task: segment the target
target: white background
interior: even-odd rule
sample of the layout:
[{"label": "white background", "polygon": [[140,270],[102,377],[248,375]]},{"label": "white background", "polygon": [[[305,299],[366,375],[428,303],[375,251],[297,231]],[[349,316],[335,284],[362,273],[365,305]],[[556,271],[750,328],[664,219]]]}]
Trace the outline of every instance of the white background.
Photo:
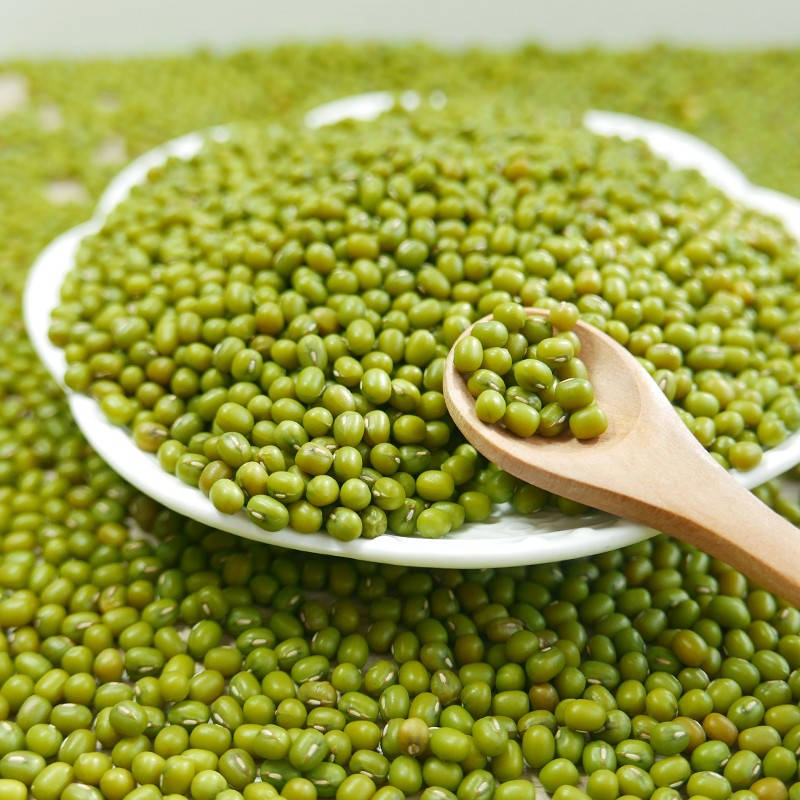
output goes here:
[{"label": "white background", "polygon": [[458,47],[474,44],[499,47],[534,41],[558,48],[592,44],[629,47],[655,42],[723,47],[800,45],[800,0],[554,0],[313,0],[51,0],[0,0],[0,59],[70,55],[122,55],[185,51],[201,47],[225,50],[289,40],[350,39],[423,40],[443,46]]}]

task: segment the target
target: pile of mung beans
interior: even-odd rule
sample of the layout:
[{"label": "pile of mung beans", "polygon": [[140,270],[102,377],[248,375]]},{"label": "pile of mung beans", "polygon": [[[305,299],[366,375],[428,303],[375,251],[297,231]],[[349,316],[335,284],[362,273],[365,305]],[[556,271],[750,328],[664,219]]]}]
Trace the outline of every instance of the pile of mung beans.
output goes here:
[{"label": "pile of mung beans", "polygon": [[[116,168],[92,158],[107,137],[124,131],[131,156],[183,131],[239,117],[296,116],[303,101],[322,100],[379,85],[441,86],[486,107],[503,95],[518,109],[527,102],[619,108],[692,128],[725,147],[755,175],[791,191],[800,189],[797,153],[800,52],[715,54],[658,49],[629,53],[551,53],[530,47],[511,53],[446,54],[423,48],[335,44],[239,54],[102,63],[8,65],[30,82],[30,106],[0,119],[0,715],[0,792],[8,799],[58,800],[275,797],[397,800],[418,792],[428,800],[559,796],[557,800],[680,800],[798,800],[797,756],[800,751],[800,614],[719,561],[661,536],[611,553],[557,565],[469,571],[426,571],[302,555],[245,541],[183,519],[138,494],[92,453],[71,420],[60,392],[38,363],[20,325],[19,298],[28,264],[53,235],[90,214],[90,202],[53,205],[41,192],[47,181],[71,177],[94,199]],[[800,506],[773,482],[755,493],[797,524]],[[767,280],[764,285],[791,296],[792,287]]]},{"label": "pile of mung beans", "polygon": [[[108,217],[101,231],[83,242],[53,315],[49,338],[66,352],[68,387],[94,395],[111,421],[131,426],[134,441],[183,482],[200,488],[222,513],[242,511],[267,530],[321,531],[344,541],[390,533],[439,537],[489,517],[493,503],[511,501],[520,488],[531,511],[544,502],[511,477],[487,468],[449,420],[442,392],[443,359],[457,338],[482,315],[496,315],[477,329],[507,362],[510,320],[524,321],[523,306],[553,309],[558,319],[583,320],[605,331],[636,355],[700,441],[722,465],[748,470],[799,426],[800,311],[790,287],[800,272],[800,248],[776,222],[733,203],[695,172],[670,170],[639,142],[603,139],[577,127],[535,127],[533,120],[444,109],[308,131],[277,127],[244,129],[188,161],[175,159],[152,172]],[[526,431],[596,437],[607,425],[576,354],[580,340],[568,331],[553,337],[550,322],[530,321],[523,338],[535,351],[513,368],[519,390],[510,413]],[[506,412],[505,381],[493,370],[479,367],[468,380],[480,413],[495,422]]]}]

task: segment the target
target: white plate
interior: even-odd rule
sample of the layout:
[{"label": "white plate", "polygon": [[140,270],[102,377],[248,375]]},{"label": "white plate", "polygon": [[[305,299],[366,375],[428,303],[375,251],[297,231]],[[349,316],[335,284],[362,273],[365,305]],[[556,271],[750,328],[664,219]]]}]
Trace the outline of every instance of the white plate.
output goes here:
[{"label": "white plate", "polygon": [[[154,456],[137,449],[126,430],[108,423],[95,400],[64,388],[76,423],[99,455],[126,480],[167,507],[210,526],[249,538],[295,549],[412,566],[478,568],[550,562],[612,550],[652,536],[656,532],[644,526],[598,513],[571,518],[551,510],[523,518],[500,507],[487,522],[469,525],[447,538],[435,540],[384,535],[372,540],[360,539],[344,544],[324,533],[302,534],[289,529],[268,533],[251,522],[244,513],[232,516],[219,513],[202,493],[163,471]],[[24,297],[24,313],[28,332],[42,361],[61,386],[66,365],[63,351],[51,345],[47,333],[52,309],[58,304],[60,285],[71,267],[81,239],[99,229],[106,214],[124,198],[132,186],[144,180],[148,170],[170,157],[191,158],[209,136],[224,141],[228,132],[221,126],[202,133],[192,133],[169,142],[137,158],[114,179],[100,199],[94,218],[56,238],[40,255],[31,269]],[[782,194],[751,185],[732,163],[708,144],[673,128],[622,114],[590,110],[583,119],[587,127],[600,134],[643,139],[675,168],[697,168],[730,196],[780,219],[792,233],[800,239],[800,202]],[[377,92],[328,103],[309,112],[305,123],[314,127],[347,118],[370,119],[392,107],[396,101],[411,109],[423,100],[411,91],[398,96],[388,92]],[[786,471],[800,461],[800,432],[767,453],[757,469],[735,476],[750,489]],[[441,106],[443,98],[439,92],[426,100],[434,107]]]}]

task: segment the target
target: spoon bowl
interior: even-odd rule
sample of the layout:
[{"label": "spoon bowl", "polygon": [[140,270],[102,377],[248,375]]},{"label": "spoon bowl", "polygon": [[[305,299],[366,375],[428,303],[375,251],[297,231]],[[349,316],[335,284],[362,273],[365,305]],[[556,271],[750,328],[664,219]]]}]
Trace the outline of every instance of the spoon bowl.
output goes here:
[{"label": "spoon bowl", "polygon": [[[621,442],[637,430],[646,411],[647,399],[641,396],[650,388],[640,384],[638,372],[647,374],[630,353],[608,336],[580,320],[573,329],[581,341],[580,359],[587,364],[596,400],[608,417],[608,428],[604,434],[594,439],[580,440],[566,433],[552,438],[538,436],[522,439],[499,425],[488,425],[480,420],[475,411],[475,399],[467,389],[466,382],[454,366],[454,346],[450,351],[445,362],[444,383],[445,402],[452,419],[470,443],[492,462],[505,469],[503,462],[507,453],[516,453],[525,442],[524,458],[535,459],[529,467],[539,480],[517,476],[546,490],[567,496],[546,485],[553,470],[558,469],[566,473],[590,452],[593,458],[611,458]],[[529,307],[528,315],[546,317],[548,312]],[[547,467],[542,467],[538,460],[540,454],[547,459]],[[470,334],[473,325],[462,333],[457,342]],[[602,363],[602,369],[595,370],[588,365]],[[667,408],[674,414],[669,402],[664,398]],[[491,314],[478,322],[492,319]]]},{"label": "spoon bowl", "polygon": [[[209,138],[224,140],[230,133],[224,125],[207,131],[191,133],[166,143],[137,158],[115,177],[99,200],[94,218],[60,235],[44,249],[31,268],[23,302],[26,327],[39,357],[56,381],[64,388],[73,418],[96,452],[124,479],[165,506],[209,526],[248,538],[300,550],[408,566],[479,568],[553,562],[621,548],[652,536],[657,532],[645,525],[594,511],[571,517],[550,508],[529,516],[513,514],[508,506],[497,506],[489,520],[470,524],[443,539],[412,539],[386,534],[376,539],[341,542],[324,533],[303,534],[287,529],[274,533],[265,532],[242,514],[221,514],[203,494],[162,470],[155,456],[138,449],[127,430],[110,424],[93,398],[70,391],[62,382],[66,365],[64,353],[49,341],[48,332],[51,312],[58,304],[61,284],[74,263],[81,240],[99,230],[106,216],[125,198],[133,186],[144,181],[149,170],[172,157],[192,158]],[[585,114],[584,125],[599,134],[643,139],[675,168],[697,168],[732,196],[779,218],[800,238],[800,202],[787,196],[751,185],[725,157],[702,141],[667,126],[616,113],[592,111]],[[347,118],[371,119],[399,104],[408,108],[428,101],[415,93],[375,92],[332,101],[309,111],[305,122],[311,127],[337,122]],[[800,432],[767,453],[758,468],[735,477],[749,489],[781,474],[800,461]],[[442,102],[438,96],[429,100],[434,108]]]},{"label": "spoon bowl", "polygon": [[[586,364],[598,404],[608,417],[608,429],[595,439],[581,440],[569,436],[520,438],[500,426],[483,423],[476,414],[475,400],[454,363],[454,346],[445,360],[443,396],[452,419],[471,444],[492,463],[520,479],[564,497],[645,524],[684,540],[723,560],[795,604],[800,601],[800,530],[767,507],[723,469],[697,441],[653,379],[630,352],[599,329],[579,321],[574,329],[581,342],[581,359]],[[525,309],[529,315],[546,316],[545,310]],[[470,334],[474,325],[463,331],[458,341]]]}]

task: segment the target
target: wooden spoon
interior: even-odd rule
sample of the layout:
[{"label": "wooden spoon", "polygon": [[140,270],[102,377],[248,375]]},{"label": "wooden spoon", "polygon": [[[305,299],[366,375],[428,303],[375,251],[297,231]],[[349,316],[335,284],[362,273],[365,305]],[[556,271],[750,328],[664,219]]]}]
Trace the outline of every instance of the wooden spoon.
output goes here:
[{"label": "wooden spoon", "polygon": [[[444,396],[450,416],[469,442],[488,460],[518,478],[556,494],[650,526],[696,546],[743,572],[757,583],[794,604],[800,603],[800,530],[766,506],[739,483],[706,452],[685,425],[650,375],[622,345],[592,326],[579,322],[574,329],[581,341],[581,357],[588,369],[598,403],[608,417],[608,431],[595,439],[582,441],[568,436],[519,438],[498,425],[485,424],[476,416],[475,401],[453,362],[453,348],[447,356],[444,374]],[[547,314],[539,309],[527,309],[529,314]]]}]

